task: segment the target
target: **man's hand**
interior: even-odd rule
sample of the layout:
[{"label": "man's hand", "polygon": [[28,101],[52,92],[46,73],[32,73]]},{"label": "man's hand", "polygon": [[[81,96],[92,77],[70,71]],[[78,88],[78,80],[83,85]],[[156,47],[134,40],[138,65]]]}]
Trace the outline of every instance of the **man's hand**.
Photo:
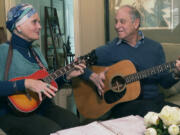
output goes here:
[{"label": "man's hand", "polygon": [[106,78],[106,73],[108,70],[108,69],[107,67],[104,71],[98,74],[94,73],[91,74],[90,79],[96,86],[98,88],[98,92],[101,97],[104,93],[104,89],[103,91],[104,87],[104,81]]},{"label": "man's hand", "polygon": [[176,67],[179,72],[180,72],[180,55],[177,61],[176,59]]},{"label": "man's hand", "polygon": [[176,59],[176,67],[174,71],[175,77],[179,79],[180,77],[180,56],[177,61]]}]

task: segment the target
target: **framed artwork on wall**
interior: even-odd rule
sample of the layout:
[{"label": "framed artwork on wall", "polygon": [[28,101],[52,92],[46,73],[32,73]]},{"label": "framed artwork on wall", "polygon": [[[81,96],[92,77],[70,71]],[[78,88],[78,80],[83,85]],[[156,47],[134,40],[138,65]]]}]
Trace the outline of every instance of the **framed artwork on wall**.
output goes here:
[{"label": "framed artwork on wall", "polygon": [[[115,13],[118,9],[121,6],[126,5],[130,5],[138,9],[141,15],[141,29],[145,30],[164,29],[172,29],[173,27],[173,12],[173,1],[175,0],[105,0],[105,6],[106,24],[106,28],[108,28],[108,30],[106,32],[106,39],[108,40],[112,40],[111,35],[114,37],[113,35],[115,34],[114,27],[114,21]],[[109,33],[110,35],[107,34]]]}]

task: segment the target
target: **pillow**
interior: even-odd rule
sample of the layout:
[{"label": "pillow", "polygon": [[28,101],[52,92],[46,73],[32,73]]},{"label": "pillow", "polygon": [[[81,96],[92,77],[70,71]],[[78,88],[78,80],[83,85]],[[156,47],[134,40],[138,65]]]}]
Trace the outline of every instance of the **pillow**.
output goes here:
[{"label": "pillow", "polygon": [[[166,60],[167,62],[176,60],[180,55],[180,44],[166,43],[161,43],[163,47],[165,54]],[[166,97],[170,97],[175,95],[180,92],[180,81],[177,83],[168,90],[165,90],[161,88],[161,93],[162,91],[165,96]]]}]

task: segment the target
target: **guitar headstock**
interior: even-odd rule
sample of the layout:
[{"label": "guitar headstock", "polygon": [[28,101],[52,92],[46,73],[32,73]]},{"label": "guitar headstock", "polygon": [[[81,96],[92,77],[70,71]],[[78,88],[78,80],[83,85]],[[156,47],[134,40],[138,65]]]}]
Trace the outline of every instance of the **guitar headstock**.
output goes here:
[{"label": "guitar headstock", "polygon": [[89,53],[83,56],[79,57],[79,60],[82,60],[80,61],[84,60],[87,66],[92,65],[96,63],[97,57],[95,53],[95,50],[94,50]]}]

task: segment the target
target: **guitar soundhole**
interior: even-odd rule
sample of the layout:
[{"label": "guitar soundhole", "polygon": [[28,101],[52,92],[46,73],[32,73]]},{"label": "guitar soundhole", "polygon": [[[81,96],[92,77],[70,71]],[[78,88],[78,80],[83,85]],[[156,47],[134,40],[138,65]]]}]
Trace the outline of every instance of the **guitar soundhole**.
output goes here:
[{"label": "guitar soundhole", "polygon": [[116,76],[112,78],[110,82],[110,90],[106,91],[104,95],[104,97],[105,101],[109,104],[113,103],[117,101],[125,95],[126,91],[125,86],[126,86],[126,82],[124,78],[120,76]]},{"label": "guitar soundhole", "polygon": [[112,78],[111,81],[110,88],[111,86],[112,91],[119,93],[123,91],[125,87],[126,83],[126,82],[124,78],[120,76],[116,76]]},{"label": "guitar soundhole", "polygon": [[106,102],[106,103],[111,104],[117,101],[125,95],[126,91],[126,90],[125,88],[122,92],[118,93],[111,90],[110,90],[106,92],[105,91],[104,98]]}]

